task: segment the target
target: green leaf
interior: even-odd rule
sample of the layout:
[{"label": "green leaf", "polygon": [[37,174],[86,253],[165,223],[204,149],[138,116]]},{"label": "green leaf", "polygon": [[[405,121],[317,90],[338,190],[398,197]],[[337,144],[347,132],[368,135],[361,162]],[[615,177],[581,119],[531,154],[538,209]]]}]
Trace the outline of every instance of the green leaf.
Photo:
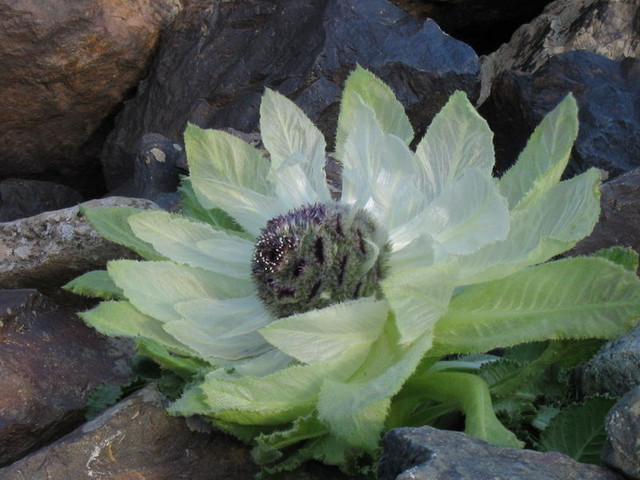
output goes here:
[{"label": "green leaf", "polygon": [[205,223],[191,221],[188,218],[158,211],[141,213],[130,217],[129,222],[133,232],[140,238],[150,243],[158,252],[177,263],[181,263],[209,270],[236,278],[250,278],[250,261],[254,246],[252,241],[240,237],[234,234],[229,234],[222,230],[217,230]]},{"label": "green leaf", "polygon": [[[282,449],[301,441],[318,437],[324,435],[329,432],[327,426],[317,418],[316,412],[311,414],[297,418],[287,429],[279,429],[269,433],[259,435],[255,440],[259,448],[268,447],[274,449]],[[261,455],[259,451],[254,450],[257,455]],[[266,463],[260,461],[257,463]]]},{"label": "green leaf", "polygon": [[604,421],[606,416],[615,403],[615,399],[600,396],[588,397],[584,402],[567,407],[551,419],[547,428],[541,433],[539,446],[542,451],[557,451],[563,453],[580,462],[601,465],[600,453],[606,439],[606,434],[604,426]]},{"label": "green leaf", "polygon": [[86,208],[81,206],[80,211],[89,221],[90,223],[102,236],[111,241],[127,247],[134,251],[147,260],[160,260],[165,258],[153,249],[150,244],[138,238],[133,232],[128,223],[128,218],[132,215],[139,214],[142,210],[129,207]]},{"label": "green leaf", "polygon": [[209,415],[220,420],[247,425],[253,424],[262,425],[278,425],[290,422],[301,416],[309,414],[314,410],[322,384],[328,379],[347,379],[361,363],[361,353],[346,352],[329,362],[316,363],[312,365],[294,365],[263,377],[247,376],[236,378],[218,370],[211,372],[198,387],[189,391],[179,400],[172,405],[171,410],[180,414],[199,413]]},{"label": "green leaf", "polygon": [[330,360],[347,351],[361,351],[365,355],[369,347],[380,335],[388,314],[388,305],[386,301],[378,301],[371,297],[336,304],[322,309],[294,315],[274,321],[259,331],[265,339],[285,353],[304,363],[316,363]]},{"label": "green leaf", "polygon": [[222,229],[240,232],[243,230],[232,217],[222,210],[218,208],[205,208],[198,201],[190,179],[187,177],[182,177],[178,191],[181,197],[180,206],[181,211],[184,215]]},{"label": "green leaf", "polygon": [[509,233],[506,239],[483,247],[475,253],[459,258],[462,282],[469,284],[483,282],[504,277],[527,266],[541,263],[569,249],[592,231],[599,215],[599,192],[600,174],[598,170],[592,169],[584,173],[554,186],[539,200],[513,214]]},{"label": "green leaf", "polygon": [[78,314],[86,323],[105,335],[138,338],[146,338],[157,342],[169,350],[175,352],[188,355],[195,355],[194,351],[170,335],[162,329],[162,323],[155,318],[142,314],[126,301],[104,301],[91,310]]},{"label": "green leaf", "polygon": [[432,335],[433,326],[447,310],[457,277],[457,265],[449,264],[447,265],[436,265],[428,267],[408,268],[391,272],[389,276],[381,283],[386,298],[395,314],[396,323],[400,336],[399,343],[408,344],[426,334]]},{"label": "green leaf", "polygon": [[513,274],[506,278],[469,287],[461,292],[452,299],[448,313],[436,324],[433,353],[443,354],[487,351],[497,347],[506,347],[520,343],[552,339],[614,338],[621,335],[634,326],[640,313],[640,282],[635,274],[620,266],[599,258],[582,257],[566,259],[541,265]]},{"label": "green leaf", "polygon": [[382,128],[383,132],[393,134],[408,145],[414,135],[412,127],[402,105],[396,98],[392,90],[373,74],[359,66],[353,72],[346,80],[341,102],[336,137],[336,158],[342,161],[344,157],[344,147],[348,136],[352,131],[359,120],[356,112],[359,101],[363,102],[375,111],[375,117]]},{"label": "green leaf", "polygon": [[399,391],[405,381],[414,371],[430,345],[431,335],[425,335],[406,347],[400,347],[393,323],[388,322],[383,334],[370,349],[369,356],[358,370],[347,381],[338,379],[328,379],[322,387],[317,407],[320,420],[328,424],[332,433],[350,444],[370,451],[376,448],[390,405],[391,397]]},{"label": "green leaf", "polygon": [[115,405],[122,395],[122,386],[111,384],[101,384],[94,388],[89,395],[85,404],[85,419],[90,420],[94,418],[111,406]]},{"label": "green leaf", "polygon": [[479,170],[488,177],[490,177],[494,162],[493,134],[487,123],[478,113],[462,91],[457,91],[451,96],[446,104],[434,118],[425,135],[416,149],[416,157],[425,170],[426,181],[425,192],[429,198],[434,198],[447,185],[460,178],[471,167]]},{"label": "green leaf", "polygon": [[250,279],[242,280],[211,272],[200,268],[183,265],[178,265],[171,262],[140,262],[128,260],[119,260],[108,263],[108,270],[116,285],[123,290],[127,298],[138,310],[163,322],[182,319],[182,315],[175,309],[175,305],[182,302],[203,298],[209,298],[220,299],[242,297],[252,293],[252,285]]},{"label": "green leaf", "polygon": [[508,200],[511,209],[519,210],[538,200],[552,187],[558,183],[566,167],[572,146],[577,136],[578,126],[577,103],[570,93],[556,108],[546,115],[540,124],[535,130],[517,161],[503,176],[500,181],[500,189],[502,193]]},{"label": "green leaf", "polygon": [[124,299],[123,291],[117,287],[106,270],[94,270],[86,273],[74,279],[66,284],[62,288],[75,294],[93,297],[97,297],[109,300],[114,299]]},{"label": "green leaf", "polygon": [[473,374],[452,372],[437,372],[412,378],[405,386],[400,394],[401,398],[412,397],[435,400],[450,406],[454,406],[462,411],[465,415],[465,433],[497,445],[519,448],[523,445],[513,433],[506,429],[495,416],[488,386],[484,380],[478,376]]},{"label": "green leaf", "polygon": [[208,369],[210,369],[210,365],[202,359],[189,357],[180,357],[173,354],[165,348],[166,344],[147,338],[141,338],[138,342],[138,348],[140,352],[153,358],[162,368],[170,370],[186,381],[190,381],[195,377],[202,374]]},{"label": "green leaf", "polygon": [[639,256],[633,249],[617,246],[599,250],[590,254],[590,256],[604,258],[614,263],[621,265],[631,271],[634,272],[638,270]]}]

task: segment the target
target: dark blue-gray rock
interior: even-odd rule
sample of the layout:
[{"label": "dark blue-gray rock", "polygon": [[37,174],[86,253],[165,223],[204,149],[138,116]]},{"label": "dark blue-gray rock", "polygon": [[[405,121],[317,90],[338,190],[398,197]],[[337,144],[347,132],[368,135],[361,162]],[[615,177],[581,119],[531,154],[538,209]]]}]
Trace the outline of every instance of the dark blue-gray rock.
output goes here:
[{"label": "dark blue-gray rock", "polygon": [[519,3],[518,8],[513,8],[513,2],[506,0],[390,0],[416,18],[430,18],[437,22],[445,32],[471,46],[480,54],[486,54],[492,52],[502,44],[508,41],[514,31],[524,23],[528,22],[537,17],[551,0],[531,0]]},{"label": "dark blue-gray rock", "polygon": [[175,210],[179,201],[179,197],[176,192],[179,183],[180,175],[187,174],[186,156],[182,145],[173,141],[162,135],[154,133],[150,133],[142,136],[138,144],[135,159],[133,178],[119,187],[116,191],[110,193],[122,196],[132,196],[151,200],[166,210]]},{"label": "dark blue-gray rock", "polygon": [[5,222],[25,217],[29,217],[45,211],[57,210],[75,205],[83,201],[83,197],[76,191],[66,186],[52,182],[20,179],[9,179],[0,181],[0,222]]},{"label": "dark blue-gray rock", "polygon": [[[56,442],[0,470],[0,477],[4,480],[34,480],[101,479],[126,480],[131,479],[166,480],[184,479],[195,480],[253,480],[258,468],[251,459],[250,448],[230,437],[217,431],[208,433],[191,431],[183,418],[168,416],[164,409],[165,401],[153,384],[124,400]],[[348,478],[336,469],[317,464],[309,464],[299,471],[277,476],[282,480],[345,480]]]},{"label": "dark blue-gray rock", "polygon": [[[514,32],[510,40],[492,53],[481,58],[482,68],[482,89],[479,102],[483,102],[489,93],[493,79],[505,70],[514,70],[531,73],[542,67],[549,58],[560,53],[575,50],[582,50],[597,53],[610,59],[620,61],[627,57],[640,57],[640,23],[637,19],[640,15],[640,3],[631,1],[603,0],[556,0],[548,5],[543,12],[529,23],[523,25]],[[510,8],[512,2],[504,2]]]},{"label": "dark blue-gray rock", "polygon": [[530,135],[546,113],[550,111],[571,91],[575,97],[579,107],[580,128],[565,175],[569,177],[593,167],[607,170],[611,179],[640,165],[640,69],[640,59],[630,58],[616,62],[598,54],[582,51],[571,51],[551,57],[543,66],[531,74],[510,70],[503,72],[494,80],[490,96],[480,109],[495,133],[496,167],[499,173],[503,172],[514,162]]},{"label": "dark blue-gray rock", "polygon": [[100,150],[118,106],[143,77],[158,41],[160,32],[175,16],[182,6],[181,0],[134,0],[125,2],[72,0],[52,0],[45,2],[26,0],[0,1],[0,66],[0,143],[1,147],[0,178],[17,177],[53,181],[66,184],[86,195],[104,191],[99,158]]},{"label": "dark blue-gray rock", "polygon": [[640,324],[634,329],[625,335],[606,343],[595,356],[578,370],[577,378],[579,387],[582,393],[586,395],[597,394],[608,394],[615,397],[622,396],[630,390],[640,386]]},{"label": "dark blue-gray rock", "polygon": [[471,47],[443,33],[433,21],[419,21],[385,0],[246,0],[242,2],[195,0],[186,6],[163,36],[159,50],[148,76],[140,85],[136,96],[125,105],[101,155],[108,187],[113,190],[132,178],[139,139],[146,133],[158,133],[180,144],[187,120],[205,128],[233,128],[247,132],[256,131],[261,94],[266,86],[273,88],[295,100],[320,127],[329,140],[333,139],[342,84],[357,63],[372,70],[391,86],[404,104],[417,130],[423,130],[454,90],[465,90],[473,101],[479,93],[479,59]]},{"label": "dark blue-gray rock", "polygon": [[384,438],[384,451],[379,465],[378,480],[624,480],[620,475],[601,467],[579,463],[562,454],[556,452],[542,453],[528,450],[498,447],[459,432],[445,431],[429,427],[401,428],[390,431]]},{"label": "dark blue-gray rock", "polygon": [[[74,206],[0,224],[0,289],[35,288],[59,301],[68,299],[59,288],[77,276],[89,270],[103,269],[107,261],[117,258],[132,258],[136,256],[130,250],[107,240],[97,233],[81,213],[78,206]],[[157,205],[148,200],[117,197],[86,201],[81,205],[87,208],[117,207],[130,207],[144,209],[159,209]]]},{"label": "dark blue-gray rock", "polygon": [[602,452],[602,458],[605,463],[619,471],[631,480],[640,480],[640,385],[623,396],[612,409],[605,420],[605,427],[608,437]]},{"label": "dark blue-gray rock", "polygon": [[599,219],[592,233],[587,237],[579,242],[571,251],[571,255],[585,255],[600,249],[616,246],[632,247],[636,252],[640,252],[640,167],[604,183],[601,188],[601,210]]},{"label": "dark blue-gray rock", "polygon": [[0,290],[0,420],[0,465],[4,466],[74,429],[84,421],[84,405],[93,388],[104,382],[119,384],[126,383],[131,379],[130,359],[133,355],[133,344],[102,336],[81,321],[74,310],[61,307],[34,290]]}]

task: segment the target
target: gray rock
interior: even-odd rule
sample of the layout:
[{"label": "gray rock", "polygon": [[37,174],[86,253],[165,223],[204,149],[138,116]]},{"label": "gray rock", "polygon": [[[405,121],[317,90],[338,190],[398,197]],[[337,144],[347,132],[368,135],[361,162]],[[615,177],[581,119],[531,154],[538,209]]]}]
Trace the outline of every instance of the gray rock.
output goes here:
[{"label": "gray rock", "polygon": [[608,437],[602,452],[602,458],[605,463],[621,472],[630,479],[636,480],[640,479],[640,385],[622,397],[611,410],[606,419],[605,426]]},{"label": "gray rock", "polygon": [[637,21],[640,10],[640,4],[632,1],[604,0],[556,0],[548,5],[542,14],[529,23],[521,26],[513,35],[510,41],[491,54],[482,58],[482,89],[479,102],[483,102],[489,94],[493,79],[506,69],[532,73],[542,67],[550,57],[567,51],[582,50],[597,53],[610,59],[620,61],[627,57],[640,57],[640,25]]},{"label": "gray rock", "polygon": [[511,70],[503,72],[494,81],[491,95],[480,108],[480,112],[486,118],[495,134],[496,166],[499,172],[505,171],[515,160],[538,123],[571,91],[575,97],[579,107],[580,128],[565,175],[570,177],[591,167],[596,167],[607,171],[612,178],[640,166],[640,117],[638,113],[638,99],[640,95],[640,59],[628,58],[622,61],[615,61],[594,53],[582,51],[572,51],[552,56],[544,65],[531,74]]},{"label": "gray rock", "polygon": [[45,211],[57,210],[75,205],[83,201],[83,197],[76,191],[64,185],[51,182],[32,180],[8,179],[0,181],[0,222],[5,222],[38,214]]},{"label": "gray rock", "polygon": [[571,251],[572,255],[585,255],[600,249],[616,246],[632,247],[635,251],[640,252],[640,167],[603,184],[601,188],[601,210],[599,219],[592,233],[576,245]]},{"label": "gray rock", "polygon": [[430,427],[402,428],[393,430],[386,435],[384,441],[384,451],[380,462],[378,480],[574,480],[623,480],[621,476],[604,468],[576,462],[565,455],[556,452],[544,453],[526,450],[498,447],[459,432],[444,431]]},{"label": "gray rock", "polygon": [[84,421],[84,408],[86,400],[94,387],[104,382],[120,384],[129,381],[131,374],[129,359],[133,354],[132,345],[127,342],[106,338],[85,325],[76,315],[75,310],[60,307],[34,290],[0,290],[0,395],[0,465],[6,465],[76,427]]},{"label": "gray rock", "polygon": [[[251,459],[250,449],[227,435],[218,432],[206,433],[190,431],[183,418],[169,417],[164,410],[162,397],[152,384],[121,402],[94,419],[53,444],[27,457],[0,471],[0,477],[5,480],[60,480],[88,478],[170,480],[184,479],[195,480],[252,480],[258,469]],[[309,464],[303,471],[280,475],[280,480],[346,480],[345,476],[335,469],[316,464]]]},{"label": "gray rock", "polygon": [[[103,268],[107,261],[116,258],[133,257],[132,252],[101,237],[88,223],[76,206],[6,223],[0,223],[0,288],[6,289],[17,288],[36,288],[46,294],[57,295],[60,287],[77,276],[89,270]],[[110,197],[104,199],[85,202],[83,206],[93,208],[108,206],[125,206],[148,209],[158,209],[157,205],[147,200],[116,197]]]},{"label": "gray rock", "polygon": [[135,97],[125,105],[103,150],[102,157],[107,185],[113,190],[132,178],[139,141],[145,133],[154,132],[180,144],[187,121],[208,128],[232,128],[249,133],[257,128],[260,99],[265,86],[273,88],[295,100],[318,125],[329,139],[333,138],[338,105],[343,81],[358,63],[376,73],[391,86],[404,104],[417,129],[423,130],[454,90],[465,90],[473,100],[479,92],[479,60],[471,47],[448,36],[431,20],[423,22],[415,19],[385,0],[317,0],[302,2],[295,0],[246,0],[242,2],[196,0],[187,5],[166,33],[147,79],[142,82]]},{"label": "gray rock", "polygon": [[583,394],[588,395],[602,393],[611,395],[615,397],[621,396],[640,385],[640,323],[636,328],[627,334],[606,343],[592,359],[578,370],[578,384]]},{"label": "gray rock", "polygon": [[99,151],[114,109],[136,85],[144,74],[158,41],[160,31],[173,19],[181,7],[181,0],[140,0],[121,2],[102,0],[87,2],[83,0],[55,0],[44,2],[29,0],[1,0],[0,5],[2,24],[0,31],[0,142],[2,146],[2,160],[0,164],[0,178],[25,177],[61,181],[83,192],[94,190],[100,176]]}]

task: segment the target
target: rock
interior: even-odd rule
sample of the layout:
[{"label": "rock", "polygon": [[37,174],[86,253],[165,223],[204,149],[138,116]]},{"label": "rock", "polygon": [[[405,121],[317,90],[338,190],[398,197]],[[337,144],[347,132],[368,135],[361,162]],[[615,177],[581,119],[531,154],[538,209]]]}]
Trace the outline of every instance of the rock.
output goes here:
[{"label": "rock", "polygon": [[[219,432],[205,433],[189,431],[183,418],[171,417],[166,414],[163,407],[163,399],[154,386],[151,385],[121,402],[52,445],[27,457],[0,471],[0,477],[6,480],[59,480],[88,478],[131,479],[143,478],[153,480],[182,478],[192,480],[252,480],[258,469],[251,459],[249,448],[230,437]],[[282,480],[347,480],[338,470],[317,464],[310,464],[302,471],[277,476]]]},{"label": "rock", "polygon": [[135,159],[133,180],[120,186],[115,193],[119,195],[130,196],[134,195],[138,198],[145,198],[158,203],[163,203],[162,207],[168,210],[176,208],[175,201],[172,199],[171,203],[165,205],[164,199],[176,192],[179,182],[180,174],[187,174],[186,156],[182,145],[172,141],[160,134],[151,133],[143,135],[138,145]]},{"label": "rock", "polygon": [[1,0],[0,15],[3,27],[0,31],[0,104],[0,143],[2,147],[2,161],[0,165],[0,178],[25,177],[57,181],[74,187],[86,194],[101,188],[99,151],[114,111],[143,75],[157,44],[160,32],[175,16],[181,7],[181,0],[155,0],[115,1],[54,0],[45,3],[33,0]]},{"label": "rock", "polygon": [[632,389],[640,385],[640,324],[634,329],[625,335],[606,343],[592,359],[578,370],[578,384],[583,395],[602,394],[608,394],[615,397],[622,396]]},{"label": "rock", "polygon": [[532,75],[511,70],[503,72],[494,81],[491,95],[480,108],[480,112],[487,120],[495,133],[496,167],[502,173],[514,162],[535,127],[570,91],[574,94],[579,107],[580,129],[565,176],[572,176],[593,166],[608,171],[610,179],[640,165],[640,118],[637,100],[640,96],[640,59],[629,58],[619,62],[594,53],[579,51],[572,51],[553,56]]},{"label": "rock", "polygon": [[295,0],[246,0],[242,2],[196,0],[188,4],[167,31],[147,79],[142,82],[136,96],[124,106],[101,154],[107,183],[111,191],[132,178],[140,138],[153,131],[181,144],[183,131],[188,121],[205,128],[232,128],[249,133],[257,128],[260,99],[265,85],[293,98],[320,127],[329,139],[333,138],[338,104],[344,80],[358,63],[376,73],[393,88],[406,107],[418,131],[423,130],[454,90],[466,90],[473,101],[479,91],[479,60],[471,47],[448,36],[431,20],[423,22],[413,18],[385,0],[317,0],[302,2]]},{"label": "rock", "polygon": [[129,381],[131,373],[128,360],[134,352],[130,344],[104,337],[88,327],[77,317],[75,311],[58,306],[34,290],[1,290],[0,295],[0,411],[0,465],[5,465],[73,429],[84,421],[84,403],[94,387],[104,382],[120,384]]},{"label": "rock", "polygon": [[640,385],[622,397],[611,410],[605,421],[605,427],[608,437],[602,452],[602,458],[605,463],[623,473],[626,477],[636,480],[640,479]]},{"label": "rock", "polygon": [[631,171],[603,184],[601,188],[601,210],[599,219],[592,233],[576,245],[571,251],[570,255],[585,255],[600,249],[616,246],[632,247],[636,252],[640,252],[640,167]]},{"label": "rock", "polygon": [[523,24],[532,20],[537,17],[551,0],[531,0],[519,3],[518,8],[513,8],[512,1],[495,0],[392,0],[393,3],[402,8],[416,18],[430,18],[437,22],[445,32],[471,46],[480,54],[486,54],[494,51],[502,44],[508,41],[515,30]]},{"label": "rock", "polygon": [[513,480],[623,480],[621,476],[601,467],[579,463],[562,454],[555,452],[543,453],[527,450],[498,447],[459,432],[445,431],[429,427],[401,428],[390,431],[384,438],[384,451],[379,465],[378,480]]},{"label": "rock", "polygon": [[64,185],[51,182],[32,180],[9,179],[0,181],[0,222],[6,222],[21,218],[32,216],[45,211],[56,210],[75,205],[83,201],[82,196],[74,190]]},{"label": "rock", "polygon": [[543,12],[530,23],[518,28],[509,42],[490,55],[482,58],[482,90],[479,102],[483,102],[490,93],[492,80],[505,70],[513,70],[532,73],[544,65],[549,58],[560,53],[575,50],[582,50],[597,53],[613,60],[620,61],[627,57],[640,57],[640,25],[637,21],[640,10],[640,4],[630,1],[608,0],[556,0],[548,5]]},{"label": "rock", "polygon": [[[88,223],[76,206],[6,223],[0,223],[0,288],[6,289],[17,288],[36,288],[45,293],[54,295],[58,294],[59,287],[86,271],[104,268],[107,261],[116,258],[132,257],[132,252],[101,237]],[[92,208],[111,206],[125,206],[147,209],[158,209],[155,204],[147,200],[111,197],[103,199],[84,202],[82,206]]]}]

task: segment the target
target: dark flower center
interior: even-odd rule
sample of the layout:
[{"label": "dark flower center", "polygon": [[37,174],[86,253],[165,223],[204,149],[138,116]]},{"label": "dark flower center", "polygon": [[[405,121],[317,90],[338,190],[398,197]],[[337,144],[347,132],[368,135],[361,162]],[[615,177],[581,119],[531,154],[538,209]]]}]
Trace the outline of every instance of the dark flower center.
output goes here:
[{"label": "dark flower center", "polygon": [[374,295],[381,296],[380,281],[386,273],[390,247],[386,235],[367,212],[337,203],[307,205],[269,220],[256,241],[252,264],[252,275],[260,298],[268,310],[278,318],[317,309],[348,300]]}]

